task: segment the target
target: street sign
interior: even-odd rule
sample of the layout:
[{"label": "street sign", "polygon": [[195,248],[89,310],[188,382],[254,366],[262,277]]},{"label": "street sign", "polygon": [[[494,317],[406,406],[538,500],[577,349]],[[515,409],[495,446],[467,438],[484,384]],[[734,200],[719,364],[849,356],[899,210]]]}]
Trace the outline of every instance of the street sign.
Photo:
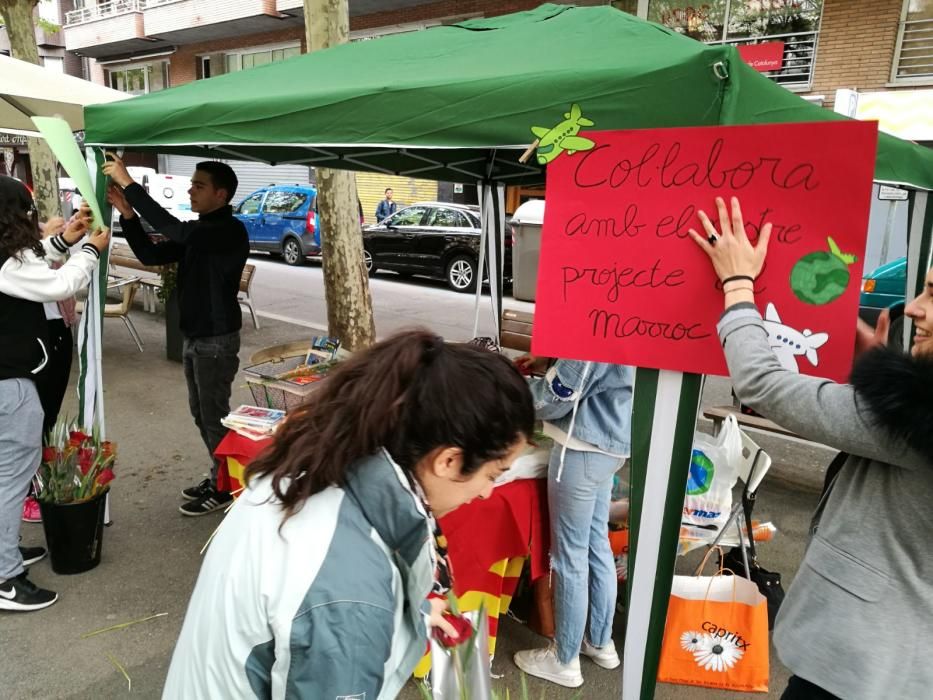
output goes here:
[{"label": "street sign", "polygon": [[765,43],[741,45],[737,47],[740,57],[748,64],[760,72],[768,72],[782,69],[785,43],[781,41],[774,41]]},{"label": "street sign", "polygon": [[899,201],[906,201],[908,198],[908,191],[897,187],[883,185],[879,185],[878,200]]}]

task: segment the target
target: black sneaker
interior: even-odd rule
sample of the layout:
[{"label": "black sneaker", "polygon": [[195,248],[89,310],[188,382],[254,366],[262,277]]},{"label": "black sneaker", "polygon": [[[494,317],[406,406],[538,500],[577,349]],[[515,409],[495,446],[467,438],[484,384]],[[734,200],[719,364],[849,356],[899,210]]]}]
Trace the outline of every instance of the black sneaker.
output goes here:
[{"label": "black sneaker", "polygon": [[29,566],[43,559],[47,556],[47,550],[42,547],[24,547],[20,546],[19,550],[22,557],[24,566]]},{"label": "black sneaker", "polygon": [[200,499],[212,493],[213,489],[210,478],[206,478],[197,485],[183,489],[181,493],[186,500],[192,501]]},{"label": "black sneaker", "polygon": [[228,492],[219,492],[210,487],[210,492],[198,499],[189,502],[180,506],[179,511],[186,516],[202,516],[225,508],[233,500],[232,495]]},{"label": "black sneaker", "polygon": [[18,576],[0,584],[0,610],[19,611],[31,611],[43,609],[55,603],[58,599],[57,593],[39,588],[29,580],[25,571]]}]

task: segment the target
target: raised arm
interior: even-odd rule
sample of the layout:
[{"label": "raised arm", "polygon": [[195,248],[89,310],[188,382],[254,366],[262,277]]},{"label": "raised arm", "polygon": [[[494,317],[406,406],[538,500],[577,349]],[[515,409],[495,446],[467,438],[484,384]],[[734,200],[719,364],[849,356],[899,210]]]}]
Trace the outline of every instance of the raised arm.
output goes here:
[{"label": "raised arm", "polygon": [[140,221],[122,191],[116,185],[111,185],[108,189],[108,200],[121,214],[120,219],[124,237],[138,259],[145,265],[163,265],[181,261],[184,251],[184,246],[171,241],[154,243],[143,229]]},{"label": "raised arm", "polygon": [[765,224],[755,245],[748,240],[738,199],[732,198],[730,212],[721,198],[716,198],[720,230],[719,233],[704,212],[698,213],[705,233],[690,230],[691,237],[708,255],[723,285],[726,309],[718,328],[735,391],[740,400],[782,426],[804,437],[859,456],[910,467],[917,466],[914,453],[876,424],[850,385],[803,375],[783,368],[771,349],[761,316],[755,304],[754,282],[763,267],[772,225]]},{"label": "raised arm", "polygon": [[60,268],[54,269],[50,268],[46,260],[37,256],[33,251],[24,251],[21,259],[9,258],[0,269],[0,291],[11,296],[37,302],[48,302],[66,299],[88,285],[97,266],[100,252],[109,245],[110,234],[108,229],[99,229],[89,236],[88,242],[83,245],[80,252],[69,259]]}]

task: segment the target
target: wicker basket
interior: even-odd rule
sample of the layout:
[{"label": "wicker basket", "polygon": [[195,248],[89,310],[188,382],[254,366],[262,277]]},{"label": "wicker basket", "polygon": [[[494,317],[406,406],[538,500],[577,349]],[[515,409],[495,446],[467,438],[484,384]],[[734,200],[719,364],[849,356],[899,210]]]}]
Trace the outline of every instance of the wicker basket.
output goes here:
[{"label": "wicker basket", "polygon": [[287,413],[301,406],[313,392],[318,383],[314,383],[300,386],[285,381],[256,378],[247,378],[247,384],[251,392],[254,405],[262,407],[283,410]]},{"label": "wicker basket", "polygon": [[[320,382],[303,383],[293,379],[280,379],[281,375],[296,369],[305,362],[308,352],[308,342],[299,341],[291,343],[262,349],[253,354],[250,359],[251,365],[242,369],[247,376],[247,383],[253,398],[253,404],[260,407],[291,411],[303,404],[313,392]],[[342,360],[350,355],[341,349],[336,355]]]}]

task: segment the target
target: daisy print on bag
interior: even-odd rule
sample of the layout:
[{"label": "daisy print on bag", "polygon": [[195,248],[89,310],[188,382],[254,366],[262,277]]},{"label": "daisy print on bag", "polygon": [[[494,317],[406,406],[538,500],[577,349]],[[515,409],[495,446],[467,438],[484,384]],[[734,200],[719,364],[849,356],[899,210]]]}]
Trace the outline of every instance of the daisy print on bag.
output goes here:
[{"label": "daisy print on bag", "polygon": [[708,636],[699,632],[691,631],[687,631],[681,634],[680,641],[681,646],[685,651],[693,653],[701,648],[704,638]]},{"label": "daisy print on bag", "polygon": [[693,652],[695,661],[700,667],[710,671],[724,672],[732,668],[744,655],[744,650],[739,647],[733,639],[716,637],[705,635],[700,648]]}]

